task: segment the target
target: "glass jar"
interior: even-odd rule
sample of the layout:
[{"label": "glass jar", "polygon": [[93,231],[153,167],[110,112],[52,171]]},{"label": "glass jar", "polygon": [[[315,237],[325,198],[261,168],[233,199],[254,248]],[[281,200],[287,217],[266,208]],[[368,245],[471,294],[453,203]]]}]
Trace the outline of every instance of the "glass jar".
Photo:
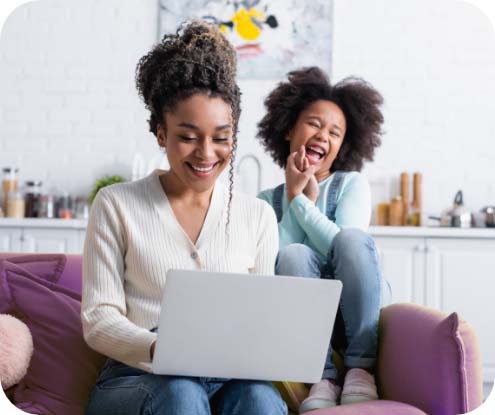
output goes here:
[{"label": "glass jar", "polygon": [[26,181],[25,186],[25,217],[39,217],[39,207],[41,191],[42,183],[41,181]]},{"label": "glass jar", "polygon": [[68,193],[64,193],[58,200],[57,207],[57,216],[62,219],[71,219],[73,215],[72,206],[72,199]]},{"label": "glass jar", "polygon": [[6,210],[8,218],[25,218],[25,202],[23,194],[19,191],[12,191],[7,194],[7,208]]},{"label": "glass jar", "polygon": [[88,219],[89,215],[89,203],[87,198],[83,197],[77,197],[75,203],[75,215],[74,215],[76,219]]},{"label": "glass jar", "polygon": [[8,193],[17,191],[18,187],[18,174],[19,168],[6,167],[2,169],[3,176],[2,179],[2,196],[3,200],[2,207],[5,214],[7,217],[7,203]]},{"label": "glass jar", "polygon": [[40,198],[38,217],[43,218],[54,218],[55,216],[55,199],[53,195],[41,195]]}]

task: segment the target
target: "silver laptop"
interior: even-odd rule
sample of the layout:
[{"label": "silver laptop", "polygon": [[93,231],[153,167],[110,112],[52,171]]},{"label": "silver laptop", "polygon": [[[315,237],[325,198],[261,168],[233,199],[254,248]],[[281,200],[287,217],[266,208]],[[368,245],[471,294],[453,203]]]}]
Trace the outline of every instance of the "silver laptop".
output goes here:
[{"label": "silver laptop", "polygon": [[342,288],[340,281],[322,279],[244,274],[233,274],[180,270],[170,270],[167,274],[154,357],[151,367],[154,374],[280,381],[292,381],[314,383],[320,381]]}]

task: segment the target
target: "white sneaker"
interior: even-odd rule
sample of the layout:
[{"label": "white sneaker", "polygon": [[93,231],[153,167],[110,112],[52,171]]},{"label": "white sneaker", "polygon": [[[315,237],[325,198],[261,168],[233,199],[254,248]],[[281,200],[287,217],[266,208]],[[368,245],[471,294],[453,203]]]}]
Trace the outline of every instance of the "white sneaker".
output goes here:
[{"label": "white sneaker", "polygon": [[336,406],[341,392],[341,387],[335,385],[326,379],[324,379],[313,385],[310,390],[309,395],[301,404],[299,410],[300,414],[316,409],[327,408]]},{"label": "white sneaker", "polygon": [[378,396],[374,376],[365,370],[358,368],[351,368],[347,373],[345,378],[341,400],[342,405],[357,403],[372,400],[377,400]]}]

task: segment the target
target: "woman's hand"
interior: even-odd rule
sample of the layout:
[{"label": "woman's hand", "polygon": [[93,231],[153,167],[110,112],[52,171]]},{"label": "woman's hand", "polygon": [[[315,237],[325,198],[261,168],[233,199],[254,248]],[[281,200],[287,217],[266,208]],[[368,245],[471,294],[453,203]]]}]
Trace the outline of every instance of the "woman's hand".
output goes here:
[{"label": "woman's hand", "polygon": [[[304,194],[315,204],[319,194],[319,186],[315,176],[312,175],[303,191]],[[294,158],[295,164],[298,169],[302,172],[305,172],[310,166],[307,157],[306,159],[305,148],[306,147],[302,146],[301,147],[296,154]]]},{"label": "woman's hand", "polygon": [[152,362],[154,355],[156,341],[153,341],[153,342],[150,347],[150,359]]},{"label": "woman's hand", "polygon": [[[287,195],[289,203],[291,202],[293,198],[301,194],[306,187],[312,176],[314,177],[314,167],[309,165],[305,156],[305,151],[303,146],[298,152],[291,153],[288,158],[285,172],[286,180]],[[296,166],[296,159],[298,164],[302,163],[302,167],[306,169],[303,171]]]}]

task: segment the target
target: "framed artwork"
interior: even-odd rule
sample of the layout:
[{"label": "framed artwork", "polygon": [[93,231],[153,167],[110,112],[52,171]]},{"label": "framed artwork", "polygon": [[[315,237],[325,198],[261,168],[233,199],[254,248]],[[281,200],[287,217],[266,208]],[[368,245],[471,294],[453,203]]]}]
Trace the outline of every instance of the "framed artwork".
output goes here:
[{"label": "framed artwork", "polygon": [[289,70],[305,66],[318,65],[330,75],[331,69],[332,23],[333,0],[247,0],[243,1],[225,0],[159,0],[159,34],[160,38],[166,33],[174,32],[181,23],[192,18],[200,18],[217,25],[237,50],[239,62],[238,69],[239,78],[262,79],[281,79]]}]

